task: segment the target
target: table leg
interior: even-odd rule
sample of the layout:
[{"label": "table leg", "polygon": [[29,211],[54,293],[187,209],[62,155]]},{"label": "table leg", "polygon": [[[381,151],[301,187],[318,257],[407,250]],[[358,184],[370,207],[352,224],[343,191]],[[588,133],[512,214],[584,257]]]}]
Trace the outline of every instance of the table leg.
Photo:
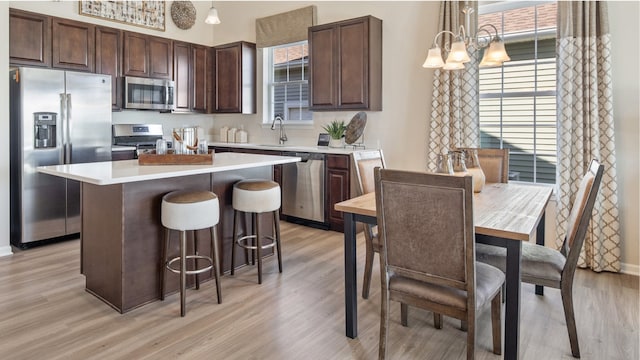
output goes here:
[{"label": "table leg", "polygon": [[345,267],[345,314],[346,336],[350,338],[357,338],[357,282],[356,259],[356,238],[355,215],[352,213],[343,212],[344,226],[344,245]]},{"label": "table leg", "polygon": [[521,278],[520,267],[521,252],[522,246],[520,241],[506,241],[507,256],[506,259],[506,287],[505,318],[505,359],[518,359],[519,353],[519,318],[520,296],[520,282]]},{"label": "table leg", "polygon": [[[543,214],[539,223],[537,227],[536,234],[536,244],[538,245],[545,246],[545,214]],[[535,294],[540,295],[544,295],[544,287],[540,285],[536,285],[535,288]]]}]

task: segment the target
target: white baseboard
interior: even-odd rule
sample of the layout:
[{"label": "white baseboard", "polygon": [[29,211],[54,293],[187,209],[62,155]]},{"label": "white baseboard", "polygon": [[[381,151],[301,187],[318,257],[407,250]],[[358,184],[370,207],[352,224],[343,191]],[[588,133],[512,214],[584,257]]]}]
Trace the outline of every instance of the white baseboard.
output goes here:
[{"label": "white baseboard", "polygon": [[621,263],[621,273],[638,276],[640,276],[640,266],[638,265],[633,264]]},{"label": "white baseboard", "polygon": [[5,247],[0,247],[0,257],[8,256],[13,254],[11,248],[11,246],[3,246]]}]

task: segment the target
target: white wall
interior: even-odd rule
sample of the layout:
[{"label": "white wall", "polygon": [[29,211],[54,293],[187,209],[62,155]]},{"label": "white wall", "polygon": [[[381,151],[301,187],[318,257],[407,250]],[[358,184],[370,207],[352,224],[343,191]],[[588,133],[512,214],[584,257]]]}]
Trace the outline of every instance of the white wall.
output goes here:
[{"label": "white wall", "polygon": [[[201,24],[211,2],[194,2],[198,12],[197,24],[189,31],[178,30],[168,18],[166,33],[123,25],[78,15],[77,1],[65,2],[10,2],[12,7],[137,31],[207,45],[222,44],[240,40],[255,41],[255,19],[313,4],[317,5],[317,18],[319,24],[367,15],[372,15],[383,20],[383,112],[369,112],[365,138],[368,146],[383,148],[388,165],[403,169],[424,169],[426,161],[427,122],[431,108],[432,71],[422,68],[421,64],[435,35],[438,22],[439,2],[324,1],[316,2],[281,1],[215,1],[223,24],[210,27]],[[626,270],[638,273],[639,265],[639,178],[638,174],[639,160],[639,83],[638,45],[640,37],[637,20],[640,16],[639,4],[635,2],[609,2],[613,48],[614,111],[615,115],[622,231],[622,252]],[[113,113],[114,122],[161,122],[167,127],[187,125],[209,126],[208,133],[215,138],[219,127],[245,125],[252,143],[277,143],[277,132],[261,127],[262,109],[259,101],[257,115],[167,115],[145,112]],[[298,129],[286,128],[290,144],[308,145],[314,144],[322,125],[334,119],[350,120],[354,112],[314,112],[314,127]],[[0,158],[0,201],[8,198],[8,158]],[[0,226],[6,224],[5,236],[0,236],[0,249],[8,244],[8,206],[0,207]],[[8,118],[8,87],[0,84],[0,117]],[[7,68],[7,45],[0,45],[0,66]],[[0,2],[0,20],[7,19],[7,2]],[[0,125],[0,136],[7,137],[8,125],[5,120]],[[7,30],[0,33],[0,44],[8,44]],[[259,57],[258,79],[262,76],[260,56]],[[262,96],[261,84],[259,79],[258,99]],[[0,139],[1,146],[6,147],[7,142]]]}]

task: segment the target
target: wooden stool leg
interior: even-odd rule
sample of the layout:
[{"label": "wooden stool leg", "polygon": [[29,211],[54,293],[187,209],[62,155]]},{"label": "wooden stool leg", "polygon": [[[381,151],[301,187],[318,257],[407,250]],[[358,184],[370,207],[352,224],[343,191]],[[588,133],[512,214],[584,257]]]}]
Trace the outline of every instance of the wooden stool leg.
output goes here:
[{"label": "wooden stool leg", "polygon": [[279,216],[279,212],[280,211],[276,210],[273,213],[273,217],[275,233],[275,243],[277,254],[279,272],[282,273],[282,265],[281,246],[280,235]]},{"label": "wooden stool leg", "polygon": [[165,280],[167,257],[168,259],[169,244],[170,230],[166,227],[162,251],[162,257],[160,267],[160,299],[164,301],[165,293]]},{"label": "wooden stool leg", "polygon": [[[193,243],[194,253],[195,255],[199,255],[198,248],[198,243],[197,230],[193,230]],[[200,289],[200,278],[199,274],[195,274],[195,289],[198,290]],[[198,264],[198,260],[197,256],[194,260],[194,269],[199,269]]]},{"label": "wooden stool leg", "polygon": [[213,269],[216,285],[217,294],[217,298],[219,305],[222,301],[221,289],[220,282],[220,270],[218,250],[218,243],[216,227],[215,226],[211,228],[211,258],[213,263],[212,266],[212,271]]},{"label": "wooden stool leg", "polygon": [[187,272],[186,263],[186,231],[181,231],[180,238],[180,292],[181,312],[181,316],[184,317],[186,313],[185,309],[186,295],[186,270]]},{"label": "wooden stool leg", "polygon": [[234,276],[235,264],[235,250],[238,233],[237,229],[238,223],[238,211],[234,209],[233,228],[233,234],[231,246],[232,249],[231,254],[231,269],[230,274]]},{"label": "wooden stool leg", "polygon": [[[255,213],[251,213],[251,225],[252,229],[250,231],[247,225],[247,227],[245,227],[246,234],[256,234],[257,222],[257,214]],[[256,263],[256,250],[252,250],[251,253],[251,265],[255,265]],[[251,246],[256,246],[256,242],[255,238],[251,238]],[[246,221],[245,224],[246,226]]]},{"label": "wooden stool leg", "polygon": [[256,252],[258,267],[258,283],[261,284],[262,282],[262,261],[261,250],[262,244],[261,246],[259,215],[260,214],[254,214],[255,218],[255,225],[254,232],[256,236],[255,238],[256,240]]}]

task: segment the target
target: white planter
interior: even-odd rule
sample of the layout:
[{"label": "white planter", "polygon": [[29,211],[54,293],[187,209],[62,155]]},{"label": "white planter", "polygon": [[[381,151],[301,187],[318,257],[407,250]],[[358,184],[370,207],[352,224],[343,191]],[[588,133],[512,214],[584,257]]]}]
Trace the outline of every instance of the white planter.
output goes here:
[{"label": "white planter", "polygon": [[329,147],[336,148],[340,148],[344,147],[343,140],[342,138],[338,139],[331,138],[329,142]]}]

